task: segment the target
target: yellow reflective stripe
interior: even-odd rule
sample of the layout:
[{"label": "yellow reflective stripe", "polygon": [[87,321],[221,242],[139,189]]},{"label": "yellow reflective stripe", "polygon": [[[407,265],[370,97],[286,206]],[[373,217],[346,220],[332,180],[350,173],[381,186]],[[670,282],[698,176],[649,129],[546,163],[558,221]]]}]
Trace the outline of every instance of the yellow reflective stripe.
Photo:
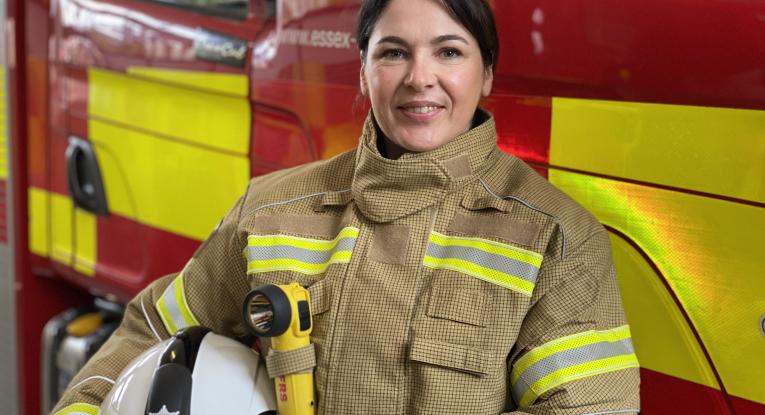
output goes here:
[{"label": "yellow reflective stripe", "polygon": [[167,330],[170,335],[177,333],[177,328],[174,324],[165,304],[164,299],[164,295],[156,302],[156,308],[160,315],[161,319]]},{"label": "yellow reflective stripe", "polygon": [[7,126],[10,124],[6,118],[6,102],[7,98],[6,69],[4,65],[0,65],[0,145],[0,180],[7,180],[8,176],[8,170],[10,161],[7,150],[8,134]]},{"label": "yellow reflective stripe", "polygon": [[352,227],[346,227],[332,240],[321,240],[284,235],[252,235],[248,236],[248,246],[271,246],[282,245],[311,250],[331,250],[336,246],[340,239],[348,237],[357,238],[359,233],[359,229]]},{"label": "yellow reflective stripe", "polygon": [[100,408],[94,405],[83,403],[75,403],[64,408],[58,411],[54,415],[98,415],[100,412]]},{"label": "yellow reflective stripe", "polygon": [[516,247],[498,242],[480,238],[448,236],[437,232],[431,232],[429,240],[433,243],[443,246],[463,246],[477,249],[494,254],[503,256],[527,263],[540,268],[542,262],[543,256],[535,252]]},{"label": "yellow reflective stripe", "polygon": [[165,290],[162,295],[156,303],[156,308],[169,334],[175,334],[178,330],[186,327],[199,325],[199,323],[191,311],[186,298],[183,281],[183,272],[181,272]]},{"label": "yellow reflective stripe", "polygon": [[324,272],[331,264],[346,263],[350,262],[352,253],[349,251],[340,251],[333,253],[329,261],[321,264],[312,264],[288,258],[270,260],[256,261],[248,261],[248,274],[260,273],[265,272],[281,270],[295,271],[307,274],[319,274]]},{"label": "yellow reflective stripe", "polygon": [[639,367],[636,355],[632,354],[616,356],[567,367],[556,371],[542,378],[530,386],[519,403],[519,407],[527,407],[535,400],[546,392],[565,383],[599,374],[611,372],[628,368],[635,368]]},{"label": "yellow reflective stripe", "polygon": [[310,275],[324,273],[330,264],[345,263],[351,261],[352,251],[359,233],[359,229],[354,227],[347,227],[342,229],[333,240],[320,240],[279,234],[273,235],[249,235],[248,240],[248,246],[245,254],[248,259],[248,274],[267,272],[281,270],[298,272]]},{"label": "yellow reflective stripe", "polygon": [[467,274],[490,283],[496,284],[528,296],[532,294],[535,284],[517,277],[498,271],[478,265],[474,263],[455,258],[437,258],[430,256],[425,256],[423,263],[427,267],[435,269],[447,269]]},{"label": "yellow reflective stripe", "polygon": [[631,338],[631,334],[628,325],[624,325],[613,329],[602,331],[598,331],[592,330],[563,337],[552,341],[533,349],[528,352],[514,363],[511,375],[511,383],[516,382],[526,369],[540,360],[559,352],[600,342],[615,342],[626,339]]},{"label": "yellow reflective stripe", "polygon": [[29,250],[33,253],[45,257],[50,255],[50,200],[51,196],[47,190],[30,186],[28,189],[28,228],[29,240],[28,238]]},{"label": "yellow reflective stripe", "polygon": [[74,262],[73,266],[75,270],[87,276],[91,277],[95,276],[95,266],[97,259],[97,223],[96,216],[92,213],[79,208],[74,208],[74,234],[75,232]]},{"label": "yellow reflective stripe", "polygon": [[198,321],[193,315],[187,301],[185,294],[183,278],[182,279],[183,273],[182,273],[176,278],[175,285],[175,297],[177,302],[180,306],[179,308],[188,326],[195,326],[200,325]]}]

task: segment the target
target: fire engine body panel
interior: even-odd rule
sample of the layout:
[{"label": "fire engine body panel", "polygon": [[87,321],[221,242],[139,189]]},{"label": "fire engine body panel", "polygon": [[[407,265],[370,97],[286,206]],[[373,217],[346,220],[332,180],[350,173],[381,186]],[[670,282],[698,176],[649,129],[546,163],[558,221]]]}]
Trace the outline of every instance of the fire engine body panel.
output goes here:
[{"label": "fire engine body panel", "polygon": [[[673,413],[678,404],[695,414],[755,414],[765,410],[765,362],[760,355],[765,342],[764,256],[765,236],[765,42],[765,5],[757,1],[689,3],[675,0],[660,3],[538,0],[533,2],[493,1],[501,47],[492,96],[483,103],[496,117],[499,147],[522,158],[594,214],[609,230],[624,303],[641,366],[643,413]],[[153,279],[179,270],[244,190],[250,177],[337,154],[356,145],[368,107],[358,101],[359,56],[353,29],[359,0],[251,0],[246,3],[175,6],[159,1],[111,0],[53,0],[28,3],[28,16],[50,14],[36,33],[27,33],[28,155],[26,159],[29,261],[34,273],[50,275],[94,295],[125,302]]]}]

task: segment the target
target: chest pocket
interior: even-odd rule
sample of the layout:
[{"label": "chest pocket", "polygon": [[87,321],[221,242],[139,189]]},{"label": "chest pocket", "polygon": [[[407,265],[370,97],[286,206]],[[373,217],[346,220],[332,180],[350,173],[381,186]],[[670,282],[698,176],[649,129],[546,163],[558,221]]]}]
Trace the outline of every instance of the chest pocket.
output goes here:
[{"label": "chest pocket", "polygon": [[542,260],[542,255],[529,250],[522,249],[511,245],[487,239],[468,237],[450,236],[433,231],[430,236],[426,255],[422,263],[428,268],[451,270],[467,275],[515,292],[527,297],[531,297]]},{"label": "chest pocket", "polygon": [[431,232],[422,265],[430,270],[427,306],[417,313],[414,338],[410,347],[411,373],[414,385],[430,385],[424,390],[420,390],[410,409],[414,412],[427,412],[447,402],[458,413],[468,412],[499,413],[506,401],[506,357],[515,341],[532,296],[543,258],[541,254],[535,251],[539,226],[510,219],[508,214],[494,210],[472,215],[458,214],[443,232]]}]

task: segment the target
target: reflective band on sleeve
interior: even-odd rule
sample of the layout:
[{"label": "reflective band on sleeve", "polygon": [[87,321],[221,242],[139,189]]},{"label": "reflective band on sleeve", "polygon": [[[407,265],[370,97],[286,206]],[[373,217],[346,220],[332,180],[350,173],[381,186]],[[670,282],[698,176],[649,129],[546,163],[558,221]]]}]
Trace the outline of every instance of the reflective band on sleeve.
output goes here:
[{"label": "reflective band on sleeve", "polygon": [[349,262],[360,230],[354,227],[346,227],[332,240],[320,240],[303,238],[280,234],[276,235],[249,235],[248,240],[247,254],[248,266],[247,273],[250,274],[281,270],[293,271],[305,274],[321,274],[332,264]]},{"label": "reflective band on sleeve", "polygon": [[75,403],[64,408],[58,411],[54,415],[97,415],[101,412],[99,408],[100,407],[84,403]]},{"label": "reflective band on sleeve", "polygon": [[511,373],[511,387],[514,400],[523,408],[531,404],[540,396],[551,389],[571,381],[626,368],[635,368],[639,366],[632,344],[629,327],[625,325],[611,330],[603,331],[588,331],[564,337],[547,343],[528,352],[514,363]]},{"label": "reflective band on sleeve", "polygon": [[183,281],[183,273],[180,273],[166,289],[164,293],[156,303],[156,308],[168,332],[172,335],[182,328],[199,325],[199,323],[192,313],[186,299]]},{"label": "reflective band on sleeve", "polygon": [[430,236],[427,251],[423,261],[425,266],[435,269],[448,269],[466,274],[520,293],[526,296],[531,296],[542,261],[543,255],[506,244],[489,240],[477,238],[454,237],[432,232]]}]

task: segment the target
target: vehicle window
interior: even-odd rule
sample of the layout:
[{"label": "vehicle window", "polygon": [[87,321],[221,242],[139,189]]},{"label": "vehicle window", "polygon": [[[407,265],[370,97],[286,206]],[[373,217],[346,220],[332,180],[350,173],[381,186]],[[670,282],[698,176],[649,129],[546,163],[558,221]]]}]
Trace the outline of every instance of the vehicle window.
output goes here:
[{"label": "vehicle window", "polygon": [[[221,17],[239,20],[243,20],[247,17],[248,9],[248,0],[144,0],[151,2],[191,10],[200,13]],[[265,3],[271,3],[271,1],[266,0]]]}]

